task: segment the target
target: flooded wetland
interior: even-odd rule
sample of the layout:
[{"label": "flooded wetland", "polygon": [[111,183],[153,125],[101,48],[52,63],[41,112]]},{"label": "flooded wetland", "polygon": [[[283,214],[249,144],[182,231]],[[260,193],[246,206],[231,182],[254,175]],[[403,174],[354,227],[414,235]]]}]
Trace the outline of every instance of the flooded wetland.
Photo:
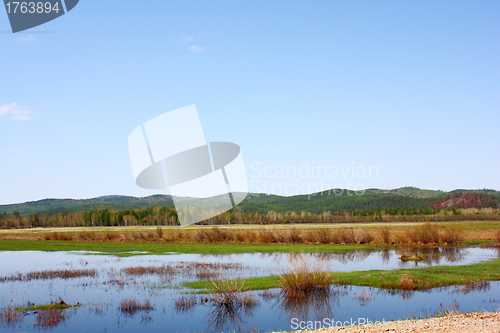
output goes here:
[{"label": "flooded wetland", "polygon": [[[500,283],[488,281],[421,290],[404,290],[335,284],[335,273],[331,281],[329,275],[317,275],[327,279],[323,286],[317,282],[299,292],[292,285],[290,294],[279,288],[245,288],[245,281],[258,277],[274,276],[279,279],[287,275],[291,263],[298,259],[306,263],[320,263],[324,272],[345,272],[403,269],[476,264],[500,257],[496,248],[469,247],[465,248],[452,248],[360,250],[343,253],[300,253],[185,254],[167,253],[163,255],[143,253],[128,253],[124,257],[114,253],[80,252],[8,251],[0,252],[0,325],[5,332],[47,330],[58,332],[133,332],[144,329],[167,332],[262,332],[292,330],[292,320],[321,320],[325,318],[343,322],[352,318],[366,318],[370,320],[391,320],[447,313],[453,311],[498,310],[500,306]],[[208,290],[188,288],[189,282],[208,281]]]}]

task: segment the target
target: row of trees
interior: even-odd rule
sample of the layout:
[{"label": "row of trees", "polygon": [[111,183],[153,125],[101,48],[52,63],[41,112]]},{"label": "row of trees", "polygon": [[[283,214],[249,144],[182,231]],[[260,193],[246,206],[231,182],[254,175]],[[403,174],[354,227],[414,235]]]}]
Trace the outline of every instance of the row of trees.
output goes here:
[{"label": "row of trees", "polygon": [[[448,208],[444,209],[430,208],[420,208],[403,207],[395,208],[356,210],[343,211],[335,213],[325,211],[319,214],[303,211],[298,212],[290,211],[282,213],[270,210],[267,214],[249,213],[233,210],[228,211],[201,223],[210,225],[233,224],[266,224],[299,223],[353,222],[389,221],[393,220],[410,221],[419,221],[455,219],[462,217],[460,209]],[[82,213],[69,213],[65,215],[61,213],[53,215],[40,215],[35,213],[22,217],[16,210],[10,217],[4,212],[0,217],[0,228],[64,227],[121,226],[169,226],[180,225],[175,208],[169,207],[149,207],[151,208],[118,210],[98,209],[89,210]],[[491,209],[487,212],[480,211],[476,214],[478,219],[498,218],[500,211]],[[463,218],[471,219],[470,215]]]}]

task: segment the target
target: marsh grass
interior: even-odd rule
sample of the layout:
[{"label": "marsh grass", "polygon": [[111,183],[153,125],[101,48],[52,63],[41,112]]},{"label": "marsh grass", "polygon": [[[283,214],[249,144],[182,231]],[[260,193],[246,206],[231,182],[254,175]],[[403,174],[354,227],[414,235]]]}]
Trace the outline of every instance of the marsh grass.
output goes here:
[{"label": "marsh grass", "polygon": [[391,232],[389,227],[387,226],[383,226],[377,230],[377,232],[379,240],[382,244],[387,244],[385,245],[391,244],[392,238]]},{"label": "marsh grass", "polygon": [[404,234],[404,238],[407,243],[414,244],[436,244],[439,242],[440,234],[438,225],[428,222],[424,223],[424,224],[407,229]]},{"label": "marsh grass", "polygon": [[239,294],[242,290],[245,284],[239,280],[209,280],[209,291],[211,298],[212,303],[217,304],[233,304],[237,299]]},{"label": "marsh grass", "polygon": [[[427,222],[423,224],[410,227],[399,226],[394,229],[387,226],[370,227],[366,226],[356,228],[344,226],[338,227],[330,227],[324,226],[312,228],[303,228],[299,226],[283,227],[275,227],[263,229],[240,229],[216,226],[209,228],[190,230],[166,230],[159,226],[153,229],[134,231],[130,230],[121,232],[97,231],[85,231],[68,233],[58,231],[45,234],[37,234],[29,235],[29,233],[15,235],[16,240],[25,238],[41,240],[62,241],[109,242],[117,243],[124,242],[149,243],[186,243],[219,244],[233,243],[246,244],[378,244],[393,244],[393,242],[401,244],[436,244],[440,242],[452,245],[458,244],[463,238],[465,226],[446,228],[441,232],[438,227],[443,224]],[[488,230],[487,234],[491,240],[494,234],[493,230]],[[476,233],[476,229],[468,231]],[[3,236],[8,238],[13,236]]]},{"label": "marsh grass", "polygon": [[441,242],[450,245],[456,245],[460,244],[463,239],[463,231],[458,229],[455,227],[449,227],[447,228],[441,232],[440,237]]},{"label": "marsh grass", "polygon": [[74,269],[68,270],[54,270],[34,271],[24,274],[19,273],[7,276],[0,277],[0,282],[23,281],[40,280],[60,278],[63,279],[68,279],[84,277],[96,277],[97,273],[96,269]]},{"label": "marsh grass", "polygon": [[324,260],[312,259],[307,257],[304,253],[291,255],[290,257],[286,271],[282,274],[278,275],[279,285],[281,289],[281,293],[288,297],[305,297],[309,293],[315,291],[328,289],[333,280],[329,272],[328,262]]},{"label": "marsh grass", "polygon": [[45,304],[41,304],[37,305],[32,303],[25,306],[19,306],[14,308],[15,311],[24,312],[28,311],[45,310],[63,310],[68,308],[72,308],[81,306],[80,302],[74,305],[68,304],[61,299],[59,302],[55,303]]},{"label": "marsh grass", "polygon": [[175,273],[175,269],[171,266],[167,265],[164,265],[160,266],[141,266],[127,267],[122,269],[122,272],[126,274],[127,275],[139,276],[146,275],[170,275]]},{"label": "marsh grass", "polygon": [[39,326],[45,328],[54,327],[58,325],[67,319],[67,316],[64,310],[51,309],[49,310],[43,310],[39,311],[36,315],[36,321],[33,326]]},{"label": "marsh grass", "polygon": [[175,302],[175,308],[177,312],[185,312],[190,310],[195,307],[194,306],[198,304],[197,300],[195,295],[191,295],[190,297],[182,296],[181,297],[176,299]]},{"label": "marsh grass", "polygon": [[143,303],[134,299],[129,299],[127,300],[123,300],[120,305],[119,308],[121,312],[127,315],[132,316],[136,313],[142,311],[148,312],[154,309],[149,300],[148,300]]},{"label": "marsh grass", "polygon": [[0,321],[8,322],[7,323],[8,325],[12,325],[22,320],[23,316],[20,312],[15,310],[11,308],[7,308],[0,312]]}]

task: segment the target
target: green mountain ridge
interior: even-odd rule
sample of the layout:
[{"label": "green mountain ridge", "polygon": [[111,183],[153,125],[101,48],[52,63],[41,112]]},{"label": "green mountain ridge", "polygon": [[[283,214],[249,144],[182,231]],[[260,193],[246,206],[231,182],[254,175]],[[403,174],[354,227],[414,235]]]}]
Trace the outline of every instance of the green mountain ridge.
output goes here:
[{"label": "green mountain ridge", "polygon": [[[320,213],[324,211],[338,212],[344,210],[371,209],[405,207],[428,207],[444,196],[460,192],[486,194],[500,197],[500,191],[486,189],[480,190],[455,190],[449,192],[421,189],[414,187],[403,187],[390,190],[378,189],[369,189],[357,192],[343,189],[334,189],[307,195],[283,196],[260,193],[249,193],[245,200],[237,206],[237,210],[249,213],[265,214],[269,211],[283,212],[288,211],[305,211],[313,213]],[[0,213],[6,212],[9,216],[17,210],[23,217],[33,213],[53,215],[57,214],[80,213],[94,209],[103,209],[118,210],[144,208],[158,206],[174,207],[172,196],[158,194],[145,197],[139,197],[116,195],[110,195],[87,199],[46,199],[16,204],[0,205]]]}]

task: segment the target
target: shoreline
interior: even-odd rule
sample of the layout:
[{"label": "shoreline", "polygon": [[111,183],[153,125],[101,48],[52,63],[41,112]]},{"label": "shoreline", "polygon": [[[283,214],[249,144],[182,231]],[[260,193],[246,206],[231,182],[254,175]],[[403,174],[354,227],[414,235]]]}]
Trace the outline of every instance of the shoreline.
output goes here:
[{"label": "shoreline", "polygon": [[[364,325],[354,326],[341,326],[340,320],[338,326],[330,321],[324,320],[321,324],[323,328],[315,329],[313,325],[319,326],[320,321],[302,321],[296,320],[291,325],[292,331],[280,331],[283,332],[295,332],[328,333],[338,332],[349,333],[367,333],[390,332],[424,332],[428,333],[447,332],[451,333],[466,332],[474,332],[497,333],[500,329],[500,312],[474,312],[476,313],[458,314],[451,314],[446,316],[422,319],[412,319],[393,321],[378,321],[368,322],[366,318],[360,318],[359,323],[364,323]],[[308,326],[313,328],[308,330]]]}]

